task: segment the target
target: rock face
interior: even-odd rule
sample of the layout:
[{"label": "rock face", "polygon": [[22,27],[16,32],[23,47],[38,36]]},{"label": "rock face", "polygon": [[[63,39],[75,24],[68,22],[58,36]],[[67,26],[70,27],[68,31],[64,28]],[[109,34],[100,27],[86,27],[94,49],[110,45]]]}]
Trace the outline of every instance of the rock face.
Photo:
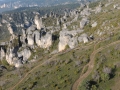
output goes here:
[{"label": "rock face", "polygon": [[37,26],[38,31],[39,30],[43,27],[42,22],[42,18],[39,17],[39,15],[36,15],[34,21],[34,22]]},{"label": "rock face", "polygon": [[61,32],[60,30],[60,34],[58,47],[58,51],[62,51],[66,48],[67,44],[72,50],[76,45],[77,47],[78,42],[77,41],[77,37],[76,36],[77,34],[82,32],[82,30],[74,30],[70,31],[66,30],[62,30]]},{"label": "rock face", "polygon": [[102,5],[100,3],[99,6],[97,6],[95,10],[95,14],[100,13],[102,10]]},{"label": "rock face", "polygon": [[16,57],[16,54],[14,52],[15,48],[11,48],[9,49],[8,50],[6,55],[6,59],[7,61],[10,65],[14,65],[16,67],[20,67],[22,65],[22,61]]},{"label": "rock face", "polygon": [[78,38],[79,43],[82,42],[87,43],[89,40],[88,35],[84,33],[85,34],[80,35]]},{"label": "rock face", "polygon": [[85,27],[84,26],[88,23],[89,23],[89,21],[87,17],[83,18],[80,22],[80,27],[81,29]]},{"label": "rock face", "polygon": [[[32,54],[30,49],[29,48],[33,49],[33,48],[36,42],[40,47],[46,48],[49,47],[52,43],[52,34],[48,33],[47,33],[44,35],[41,34],[39,30],[36,30],[36,26],[34,25],[33,25],[31,26],[26,30],[22,30],[23,35],[21,37],[21,35],[19,36],[18,34],[18,37],[12,38],[10,42],[8,42],[8,46],[6,54],[5,53],[3,49],[1,48],[0,52],[1,56],[0,55],[1,59],[1,60],[5,57],[6,57],[6,61],[11,65],[14,65],[15,67],[19,67],[23,65],[23,63],[27,61],[30,58],[31,54]],[[9,30],[12,35],[14,35],[13,32],[12,28],[10,27],[8,27]],[[16,43],[16,40],[18,40],[18,41],[16,45],[17,45],[19,46],[14,46],[14,44],[12,43]],[[16,39],[15,42],[14,41],[14,39]],[[21,44],[23,45],[20,45]]]},{"label": "rock face", "polygon": [[13,66],[18,67],[22,66],[23,63],[28,60],[31,55],[31,51],[30,50],[26,48],[24,49],[20,52],[16,52],[15,49],[16,48],[12,48],[8,49],[8,50],[6,54],[6,58],[7,62],[11,65],[15,65]]},{"label": "rock face", "polygon": [[63,24],[63,29],[67,29],[67,25],[65,24]]},{"label": "rock face", "polygon": [[28,45],[33,46],[36,42],[37,46],[38,46],[42,48],[49,48],[52,44],[52,33],[50,32],[46,32],[45,29],[41,30],[42,31],[36,30],[34,29],[36,28],[29,28],[27,31],[27,35],[28,33],[27,37]]},{"label": "rock face", "polygon": [[23,57],[23,61],[27,61],[31,55],[31,51],[27,48],[24,49],[16,54],[18,54],[18,57]]},{"label": "rock face", "polygon": [[38,47],[39,46],[42,48],[49,48],[52,44],[52,34],[49,32],[48,31],[45,35],[41,35],[40,40],[39,39],[37,45],[38,43]]},{"label": "rock face", "polygon": [[10,24],[7,25],[9,33],[12,35],[13,35],[13,30]]},{"label": "rock face", "polygon": [[1,46],[0,54],[0,58],[2,61],[5,56],[5,52],[3,48]]},{"label": "rock face", "polygon": [[91,14],[89,8],[85,8],[85,9],[82,10],[84,11],[81,11],[81,16],[89,16]]},{"label": "rock face", "polygon": [[96,27],[97,26],[97,22],[94,22],[92,25],[92,27]]},{"label": "rock face", "polygon": [[34,39],[31,35],[27,35],[28,46],[29,44],[30,46],[34,45]]},{"label": "rock face", "polygon": [[[51,41],[56,39],[54,38],[57,38],[56,41],[59,37],[58,50],[54,52],[53,53],[53,54],[57,52],[65,50],[65,49],[67,46],[71,49],[75,48],[78,44],[79,43],[84,42],[82,43],[87,43],[89,40],[89,38],[87,34],[80,34],[85,30],[82,30],[89,22],[88,16],[90,15],[92,11],[89,7],[89,6],[84,5],[83,7],[73,10],[66,10],[64,16],[63,14],[59,15],[58,15],[53,12],[50,13],[50,15],[46,14],[44,17],[40,17],[39,13],[37,12],[33,12],[35,16],[33,21],[33,17],[31,18],[27,17],[27,14],[23,14],[25,15],[23,22],[22,22],[15,24],[15,25],[18,30],[18,26],[22,31],[22,34],[18,35],[14,35],[14,34],[12,27],[8,22],[4,20],[3,22],[8,25],[7,26],[9,31],[12,36],[10,41],[8,41],[6,45],[8,46],[8,47],[5,52],[3,49],[0,50],[1,56],[0,56],[2,60],[5,56],[7,61],[10,65],[14,65],[15,67],[19,67],[21,66],[30,59],[32,58],[36,59],[35,56],[31,56],[32,54],[32,52],[30,51],[36,52],[38,47],[42,48],[46,49],[45,48],[49,49],[49,48],[52,44],[53,41]],[[49,17],[49,19],[53,20],[52,23],[53,24],[48,24],[51,23],[51,22],[46,22],[48,18]],[[90,26],[95,27],[97,26],[97,22],[95,22]],[[100,5],[98,9],[96,9],[96,12],[100,12],[101,10],[101,8]],[[43,25],[42,20],[43,18],[45,22],[43,23],[46,23],[45,28]],[[57,34],[53,36],[52,34]],[[11,16],[10,19],[12,20]],[[3,25],[2,21],[1,24]],[[79,19],[83,18],[82,19],[82,20]],[[80,23],[80,24],[78,23],[79,21]],[[54,25],[52,26],[49,25]],[[59,36],[58,34],[59,32]],[[25,29],[26,28],[28,29]],[[13,37],[14,36],[14,39]]]}]

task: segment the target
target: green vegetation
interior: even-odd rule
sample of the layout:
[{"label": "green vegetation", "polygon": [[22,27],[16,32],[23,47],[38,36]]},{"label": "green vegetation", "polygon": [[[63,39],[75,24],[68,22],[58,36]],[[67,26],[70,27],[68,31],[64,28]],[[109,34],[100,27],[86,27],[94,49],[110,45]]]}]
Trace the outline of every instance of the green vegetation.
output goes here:
[{"label": "green vegetation", "polygon": [[80,90],[82,89],[85,90],[82,88],[89,88],[91,90],[102,90],[100,89],[107,90],[112,90],[110,89],[114,90],[118,88],[116,88],[117,83],[120,83],[120,82],[115,81],[119,78],[119,75],[120,71],[119,66],[119,60],[120,56],[119,55],[120,53],[119,48],[120,50],[119,46],[120,44],[116,44],[118,45],[115,45],[105,49],[97,54],[95,60],[95,66],[94,70],[90,76],[86,79],[82,85],[81,84]]},{"label": "green vegetation", "polygon": [[[93,34],[94,38],[95,38],[94,42],[92,42],[84,44],[80,43],[79,48],[75,49],[69,50],[67,45],[66,49],[60,53],[52,54],[50,53],[58,49],[59,36],[59,32],[55,32],[52,37],[53,41],[53,45],[49,48],[49,50],[38,48],[34,49],[36,50],[31,50],[32,52],[32,56],[28,59],[34,59],[36,55],[37,57],[37,61],[35,62],[27,62],[30,64],[26,64],[22,67],[18,69],[13,68],[15,67],[8,68],[8,64],[4,60],[0,62],[3,65],[7,67],[8,72],[2,71],[0,75],[1,80],[5,80],[7,82],[0,87],[4,90],[8,89],[10,87],[14,86],[19,80],[24,79],[15,89],[16,90],[66,90],[70,90],[73,85],[78,78],[83,74],[83,75],[87,72],[88,72],[90,67],[89,64],[91,55],[94,50],[98,50],[99,48],[105,48],[100,51],[95,54],[94,65],[92,72],[90,72],[80,85],[78,90],[117,90],[117,88],[120,88],[119,84],[120,84],[119,78],[120,78],[120,43],[106,48],[104,47],[113,42],[120,40],[119,22],[120,20],[120,11],[116,9],[111,9],[113,6],[113,4],[107,7],[105,7],[105,2],[102,2],[102,7],[103,11],[97,14],[92,13],[89,17],[90,23],[86,25],[84,29],[85,31],[82,33],[86,33],[89,35]],[[56,26],[56,21],[57,20],[52,17],[48,17],[48,18],[43,20],[43,23],[47,26]],[[73,22],[68,25],[68,30],[73,30],[73,26],[76,26],[75,29],[78,27],[79,28],[80,21],[82,17],[79,16],[77,21]],[[89,6],[94,9],[98,4],[98,2],[94,3]],[[36,9],[35,7],[34,9],[24,11],[28,13],[32,16],[29,19],[33,18],[32,14],[30,14],[32,10]],[[18,41],[17,39],[13,41],[13,46],[17,46]],[[91,24],[96,21],[97,22],[97,26],[92,28]],[[44,12],[42,13],[48,12],[49,9],[45,9],[42,10],[38,12]],[[52,7],[54,8],[50,8],[50,11],[54,9],[55,9],[56,12],[59,8],[60,9],[58,5],[58,8]],[[69,17],[68,22],[72,20],[72,19],[74,19]],[[24,76],[26,76],[26,73],[28,74],[26,79]],[[21,9],[21,14],[22,16],[23,12]],[[19,21],[20,17],[17,21],[18,23]],[[87,46],[85,48],[81,48],[85,46]],[[61,29],[62,24],[59,28]],[[19,22],[23,22],[22,20]],[[100,36],[100,32],[102,33]],[[18,14],[17,10],[16,13]],[[30,71],[32,72],[28,73]],[[61,7],[64,8],[66,7]],[[15,19],[17,18],[16,16]]]},{"label": "green vegetation", "polygon": [[[35,70],[31,73],[30,74],[26,80],[24,80],[24,81],[20,86],[15,89],[20,90],[21,90],[22,87],[23,90],[25,89],[29,89],[40,90],[38,89],[47,90],[49,87],[49,90],[57,89],[62,90],[60,89],[65,90],[67,89],[68,90],[70,89],[72,85],[80,74],[83,66],[86,64],[86,60],[81,59],[86,56],[90,54],[92,50],[88,49],[83,49],[83,50],[71,51],[65,54],[62,54],[56,57],[51,61],[46,61],[45,65],[42,66]],[[78,54],[84,55],[82,56],[84,57],[79,57]],[[88,58],[86,57],[86,59],[90,59]],[[84,52],[85,51],[87,52]]]}]

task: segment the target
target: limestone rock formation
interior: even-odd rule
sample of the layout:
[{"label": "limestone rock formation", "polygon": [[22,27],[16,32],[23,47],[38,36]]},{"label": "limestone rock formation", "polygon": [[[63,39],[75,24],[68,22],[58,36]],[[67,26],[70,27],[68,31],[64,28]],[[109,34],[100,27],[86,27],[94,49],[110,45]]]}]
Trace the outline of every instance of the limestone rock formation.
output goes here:
[{"label": "limestone rock formation", "polygon": [[92,25],[92,27],[96,27],[97,26],[97,22],[94,22]]},{"label": "limestone rock formation", "polygon": [[82,42],[87,43],[89,40],[88,35],[84,33],[85,34],[80,35],[78,38],[79,43]]},{"label": "limestone rock formation", "polygon": [[100,13],[102,10],[102,6],[100,2],[99,6],[97,6],[95,10],[95,14]]},{"label": "limestone rock formation", "polygon": [[0,60],[4,60],[3,59],[5,56],[5,52],[3,48],[1,46],[0,55]]},{"label": "limestone rock formation", "polygon": [[24,36],[26,34],[33,34],[31,33],[36,30],[36,25],[31,25],[26,31],[26,32],[27,33],[23,32]]},{"label": "limestone rock formation", "polygon": [[61,51],[65,49],[67,45],[72,49],[76,46],[77,46],[78,42],[77,41],[77,37],[76,36],[77,34],[82,32],[82,30],[74,30],[70,31],[66,30],[63,30],[61,31],[60,32],[59,42],[58,47],[58,51]]},{"label": "limestone rock formation", "polygon": [[14,65],[17,66],[15,65],[19,63],[15,63],[19,60],[15,59],[18,57],[16,57],[16,53],[14,52],[15,48],[12,48],[8,49],[8,50],[6,54],[6,58],[7,62],[11,65]]},{"label": "limestone rock formation", "polygon": [[12,35],[14,34],[13,30],[10,24],[7,25],[9,33]]},{"label": "limestone rock formation", "polygon": [[86,9],[83,9],[83,11],[81,11],[81,14],[80,12],[81,16],[89,16],[91,13],[89,8],[84,8]]},{"label": "limestone rock formation", "polygon": [[18,57],[23,57],[23,61],[27,61],[30,57],[31,56],[31,52],[29,48],[24,48],[23,50],[17,53],[18,55]]},{"label": "limestone rock formation", "polygon": [[34,45],[34,39],[31,35],[27,35],[28,46],[29,44],[30,46]]},{"label": "limestone rock formation", "polygon": [[45,35],[41,35],[39,42],[37,43],[39,47],[40,46],[42,48],[49,48],[52,44],[52,36],[51,32],[47,32]]},{"label": "limestone rock formation", "polygon": [[67,29],[67,26],[64,22],[63,27],[63,29]]},{"label": "limestone rock formation", "polygon": [[36,30],[36,31],[33,32],[32,36],[33,36],[35,41],[34,42],[39,46],[40,34],[40,32]]},{"label": "limestone rock formation", "polygon": [[87,17],[86,17],[82,18],[82,20],[80,22],[80,28],[84,28],[84,27],[88,22],[89,24],[89,21]]},{"label": "limestone rock formation", "polygon": [[34,21],[34,22],[37,26],[38,31],[39,30],[43,27],[42,22],[42,18],[39,17],[39,15],[36,15]]}]

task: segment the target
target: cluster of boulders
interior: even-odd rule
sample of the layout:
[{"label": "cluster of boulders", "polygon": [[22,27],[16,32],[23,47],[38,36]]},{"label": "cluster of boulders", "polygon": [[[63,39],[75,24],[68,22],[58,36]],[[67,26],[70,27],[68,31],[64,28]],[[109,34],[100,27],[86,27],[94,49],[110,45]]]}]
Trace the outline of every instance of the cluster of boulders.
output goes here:
[{"label": "cluster of boulders", "polygon": [[[15,67],[19,67],[23,64],[30,58],[32,54],[31,49],[35,49],[38,47],[43,48],[49,50],[50,46],[52,45],[53,39],[53,33],[55,32],[59,32],[59,36],[58,51],[62,51],[66,49],[67,46],[71,49],[75,48],[78,44],[82,42],[85,43],[89,42],[90,38],[90,36],[85,33],[84,32],[84,28],[88,23],[89,25],[90,21],[88,17],[91,13],[91,12],[100,13],[102,8],[100,4],[95,10],[93,10],[87,5],[80,5],[82,6],[78,9],[67,11],[64,12],[64,15],[59,17],[59,14],[58,17],[55,13],[51,12],[50,15],[45,14],[45,15],[41,17],[39,13],[33,12],[36,14],[34,18],[34,23],[30,24],[31,23],[26,20],[24,21],[27,23],[23,24],[29,28],[25,29],[22,29],[22,34],[20,35],[15,35],[13,30],[11,24],[8,23],[7,28],[8,26],[8,30],[11,35],[10,41],[5,44],[6,48],[1,47],[0,52],[0,58],[1,60],[6,59],[6,60],[10,65],[14,65]],[[43,18],[46,19],[49,17],[49,18],[51,17],[55,19],[56,19],[56,26],[47,26],[43,25]],[[97,22],[93,22],[91,26],[93,27],[93,28],[97,26]],[[70,25],[74,23],[75,22],[79,22],[79,25]],[[72,30],[71,30],[67,27],[72,27]],[[17,43],[17,45],[15,46],[14,47],[14,43]],[[78,18],[80,17],[81,19]],[[26,16],[25,18],[27,18]],[[5,23],[5,20],[4,21]],[[17,39],[17,42],[16,41]]]},{"label": "cluster of boulders", "polygon": [[115,4],[113,5],[114,9],[120,9],[120,5],[119,4]]},{"label": "cluster of boulders", "polygon": [[[44,27],[43,29],[42,21],[43,20],[38,18],[39,16],[36,16],[35,17],[35,25],[31,25],[28,29],[24,30],[22,30],[22,35],[15,35],[12,28],[10,24],[8,24],[8,28],[9,32],[11,35],[10,41],[2,47],[1,46],[0,54],[0,58],[1,60],[5,59],[10,65],[14,65],[15,67],[19,67],[27,61],[30,57],[32,55],[31,50],[31,49],[35,49],[35,45],[37,47],[45,48],[49,48],[52,44],[52,34],[49,30],[48,33]],[[14,45],[15,42],[18,45]],[[5,48],[3,47],[7,46],[7,48]],[[36,18],[37,17],[38,19],[38,22]]]},{"label": "cluster of boulders", "polygon": [[61,32],[60,30],[60,36],[59,40],[60,40],[58,45],[58,49],[59,51],[63,51],[66,47],[67,46],[68,46],[72,49],[76,47],[78,44],[79,43],[83,42],[86,43],[89,41],[89,36],[86,34],[85,33],[80,35],[81,36],[77,35],[83,32],[83,30],[74,30],[70,31],[66,30],[62,30]]}]

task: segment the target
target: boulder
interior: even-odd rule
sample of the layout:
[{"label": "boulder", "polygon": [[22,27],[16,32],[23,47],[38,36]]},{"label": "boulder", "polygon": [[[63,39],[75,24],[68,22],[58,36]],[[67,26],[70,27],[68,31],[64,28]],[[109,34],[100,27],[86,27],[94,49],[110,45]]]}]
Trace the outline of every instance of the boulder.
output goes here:
[{"label": "boulder", "polygon": [[34,21],[34,22],[37,26],[38,31],[39,30],[43,27],[42,22],[42,18],[39,17],[39,15],[36,15]]},{"label": "boulder", "polygon": [[0,54],[0,58],[2,61],[5,56],[5,52],[3,48],[1,46]]},{"label": "boulder", "polygon": [[52,44],[52,36],[51,32],[47,32],[45,35],[41,35],[38,43],[37,42],[38,46],[40,46],[42,48],[49,48]]},{"label": "boulder", "polygon": [[7,27],[10,34],[13,35],[13,33],[14,33],[12,28],[10,24],[8,24]]},{"label": "boulder", "polygon": [[35,41],[34,42],[39,46],[40,34],[40,32],[36,30],[36,31],[33,32],[33,36]]},{"label": "boulder", "polygon": [[74,30],[70,31],[66,30],[62,30],[61,32],[60,30],[60,34],[58,47],[58,51],[63,51],[66,47],[67,45],[72,49],[78,44],[76,35],[81,32],[79,31],[81,30]]},{"label": "boulder", "polygon": [[27,35],[28,46],[29,44],[30,46],[34,45],[34,37],[33,39],[32,35]]},{"label": "boulder", "polygon": [[[7,61],[9,65],[13,65],[18,68],[19,66],[20,68],[22,64],[22,60],[17,58],[15,51],[15,48],[11,48],[9,49],[8,50],[6,56],[6,61]],[[24,55],[26,55],[25,53]]]},{"label": "boulder", "polygon": [[102,6],[100,2],[99,7],[98,5],[95,9],[95,14],[100,13],[102,10]]},{"label": "boulder", "polygon": [[88,35],[84,33],[85,34],[80,35],[78,38],[79,43],[82,42],[87,43],[89,40]]},{"label": "boulder", "polygon": [[58,18],[57,17],[57,21],[56,24],[59,25],[60,25],[60,22]]},{"label": "boulder", "polygon": [[83,11],[81,11],[80,15],[83,16],[89,16],[91,13],[89,9],[90,8],[87,8],[83,9]]},{"label": "boulder", "polygon": [[22,60],[16,57],[13,57],[14,66],[17,68],[21,67],[23,65]]},{"label": "boulder", "polygon": [[26,31],[26,32],[27,33],[23,32],[24,36],[26,34],[32,34],[34,30],[35,32],[36,28],[36,25],[33,25],[29,27]]},{"label": "boulder", "polygon": [[97,22],[95,22],[90,26],[95,27],[97,26]]},{"label": "boulder", "polygon": [[84,28],[84,27],[88,22],[89,24],[89,21],[87,17],[86,17],[82,18],[82,20],[80,22],[80,28]]},{"label": "boulder", "polygon": [[12,52],[14,52],[14,48],[9,48],[11,49],[8,49],[6,56],[6,60],[10,65],[14,65],[13,57],[15,57],[15,54]]},{"label": "boulder", "polygon": [[63,27],[63,29],[67,29],[67,26],[64,22]]},{"label": "boulder", "polygon": [[31,52],[29,48],[24,48],[23,50],[17,53],[18,55],[18,57],[23,57],[23,61],[27,61],[30,57],[31,56]]}]

